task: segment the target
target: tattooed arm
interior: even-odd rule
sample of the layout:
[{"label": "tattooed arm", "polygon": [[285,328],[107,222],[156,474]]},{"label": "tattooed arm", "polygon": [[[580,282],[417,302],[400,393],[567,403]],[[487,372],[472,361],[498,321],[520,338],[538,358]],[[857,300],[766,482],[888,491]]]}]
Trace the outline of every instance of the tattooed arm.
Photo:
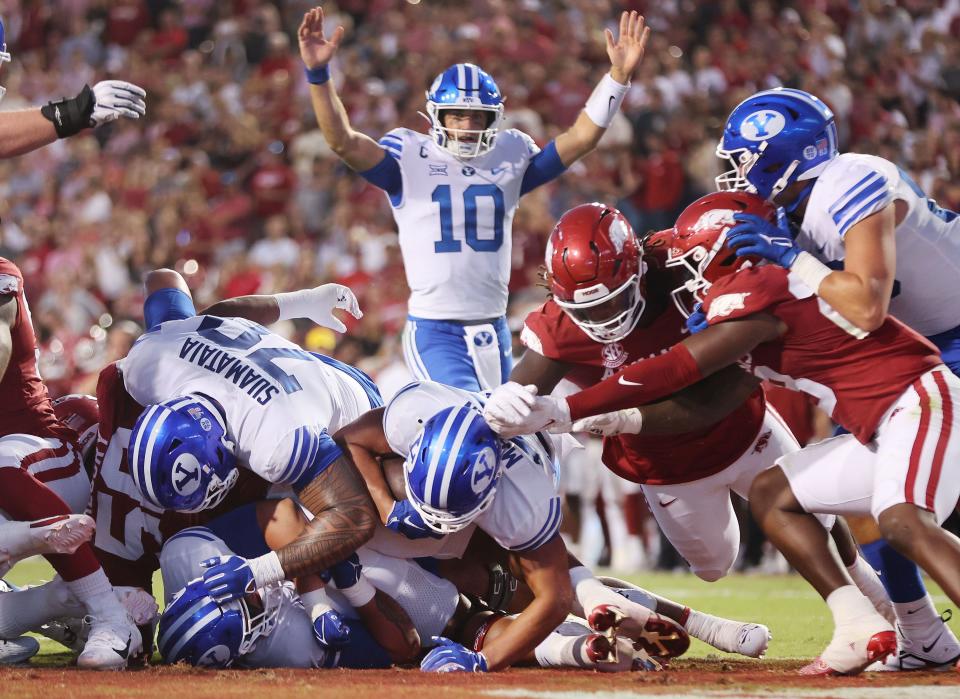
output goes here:
[{"label": "tattooed arm", "polygon": [[412,663],[420,652],[421,644],[419,635],[410,618],[400,604],[385,592],[378,589],[372,599],[366,604],[355,608],[360,618],[372,636],[388,653],[393,663]]},{"label": "tattooed arm", "polygon": [[285,576],[290,579],[305,573],[321,571],[344,559],[372,537],[378,521],[378,515],[364,482],[349,456],[342,453],[319,475],[298,493],[301,504],[315,517],[303,528],[298,537],[277,552]]}]

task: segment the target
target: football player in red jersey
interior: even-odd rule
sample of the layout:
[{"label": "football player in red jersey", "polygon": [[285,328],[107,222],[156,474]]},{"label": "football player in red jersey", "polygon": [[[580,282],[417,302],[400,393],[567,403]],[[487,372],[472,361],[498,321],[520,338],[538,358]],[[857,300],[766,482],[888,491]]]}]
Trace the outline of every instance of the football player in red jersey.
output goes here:
[{"label": "football player in red jersey", "polygon": [[[59,138],[66,138],[92,127],[96,127],[122,117],[138,119],[145,114],[145,90],[131,83],[117,80],[107,80],[96,83],[92,89],[87,84],[76,97],[51,102],[42,107],[0,112],[0,159],[22,155],[52,143]],[[0,19],[0,65],[11,60],[11,55],[7,49],[4,24]],[[0,99],[5,92],[5,88],[0,87]]]},{"label": "football player in red jersey", "polygon": [[[140,651],[141,635],[121,604],[88,543],[94,527],[92,518],[82,514],[89,495],[89,481],[77,448],[77,434],[58,419],[36,368],[36,341],[20,271],[11,261],[0,258],[0,435],[0,508],[11,521],[0,526],[3,553],[0,562],[43,552],[65,582],[71,594],[81,603],[92,620],[88,641],[78,660],[79,666],[94,669],[113,669],[125,667],[128,657]],[[0,638],[17,638],[16,608],[5,604],[0,607]]]},{"label": "football player in red jersey", "polygon": [[[643,251],[626,219],[617,211],[599,204],[586,204],[565,212],[553,230],[546,249],[547,277],[552,298],[527,317],[521,337],[528,350],[511,374],[512,383],[496,389],[486,407],[495,422],[499,399],[513,400],[522,390],[518,384],[534,385],[541,394],[549,393],[563,377],[583,388],[591,386],[631,362],[661,354],[686,336],[685,318],[670,300],[672,274],[663,268],[666,236],[662,233],[648,237]],[[729,573],[739,552],[740,529],[730,498],[731,490],[746,498],[753,478],[783,454],[800,449],[787,427],[765,403],[757,381],[736,367],[730,367],[667,401],[643,407],[640,434],[613,434],[626,431],[606,425],[603,462],[618,475],[641,484],[646,499],[662,530],[699,577],[712,582]],[[755,624],[747,634],[704,615],[688,621],[689,632],[729,651],[758,656],[767,648],[768,630]],[[838,527],[837,536],[844,559],[872,597],[885,598],[877,578],[858,555],[844,528]]]},{"label": "football player in red jersey", "polygon": [[960,495],[960,414],[954,407],[960,399],[960,380],[943,364],[936,347],[891,316],[869,335],[847,321],[792,273],[749,257],[737,258],[725,239],[735,213],[755,213],[773,221],[775,210],[750,194],[722,192],[699,199],[679,217],[669,248],[667,264],[687,269],[691,277],[682,289],[702,300],[706,328],[655,358],[634,363],[599,384],[567,399],[537,398],[531,414],[517,422],[517,429],[540,429],[548,423],[563,428],[591,415],[620,410],[619,420],[629,422],[632,407],[653,401],[738,362],[752,373],[811,395],[848,433],[778,458],[776,467],[759,475],[751,488],[751,508],[769,538],[826,600],[837,624],[832,641],[819,658],[802,670],[809,674],[854,673],[896,650],[896,635],[831,557],[823,531],[810,513],[869,514],[875,517],[885,538],[933,577],[955,603],[960,604],[960,541],[938,526],[954,508]]}]

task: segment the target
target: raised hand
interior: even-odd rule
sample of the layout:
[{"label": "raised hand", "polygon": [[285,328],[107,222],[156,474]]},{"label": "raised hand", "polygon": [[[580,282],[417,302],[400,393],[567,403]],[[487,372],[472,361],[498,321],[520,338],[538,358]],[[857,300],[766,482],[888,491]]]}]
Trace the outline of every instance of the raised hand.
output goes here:
[{"label": "raised hand", "polygon": [[325,38],[323,28],[324,14],[322,8],[316,7],[305,14],[298,31],[298,36],[301,58],[308,69],[314,69],[327,65],[338,49],[345,32],[342,26],[337,27],[329,39]]},{"label": "raised hand", "polygon": [[610,29],[605,29],[606,46],[612,67],[610,73],[617,82],[625,84],[630,80],[636,68],[643,58],[650,31],[649,27],[645,26],[645,18],[635,11],[625,12],[621,14],[619,30],[619,36],[616,40]]}]

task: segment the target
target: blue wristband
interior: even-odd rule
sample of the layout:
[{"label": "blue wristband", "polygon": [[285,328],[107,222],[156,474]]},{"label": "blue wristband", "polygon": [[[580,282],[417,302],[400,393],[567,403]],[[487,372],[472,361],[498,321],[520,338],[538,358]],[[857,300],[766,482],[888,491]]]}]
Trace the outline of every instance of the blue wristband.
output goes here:
[{"label": "blue wristband", "polygon": [[304,71],[308,82],[315,85],[321,85],[327,82],[330,78],[330,73],[328,65],[324,65],[316,68],[310,68],[304,67]]}]

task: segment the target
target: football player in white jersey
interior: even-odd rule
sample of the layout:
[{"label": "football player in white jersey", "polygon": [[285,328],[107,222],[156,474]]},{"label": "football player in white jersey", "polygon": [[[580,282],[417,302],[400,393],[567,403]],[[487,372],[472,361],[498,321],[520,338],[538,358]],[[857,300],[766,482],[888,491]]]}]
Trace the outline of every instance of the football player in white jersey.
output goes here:
[{"label": "football player in white jersey", "polygon": [[[557,468],[567,452],[580,446],[571,438],[539,433],[503,441],[495,436],[480,415],[486,396],[433,382],[408,384],[384,408],[371,411],[336,435],[346,445],[369,487],[386,529],[379,528],[367,548],[392,556],[408,558],[462,559],[477,529],[510,554],[504,566],[521,572],[531,603],[517,607],[516,622],[469,651],[461,647],[445,649],[465,664],[460,669],[498,670],[524,658],[569,612],[588,620],[595,630],[614,628],[619,634],[637,640],[648,653],[669,657],[685,651],[686,634],[680,627],[722,650],[756,656],[766,650],[767,628],[716,618],[638,590],[613,591],[568,553],[558,533],[561,519]],[[538,661],[545,664],[553,651],[537,649]],[[675,610],[680,618],[672,620],[653,612]]]},{"label": "football player in white jersey", "polygon": [[[233,555],[211,562],[203,579],[218,602],[235,599],[246,591],[327,567],[345,558],[372,536],[377,514],[359,473],[329,435],[382,401],[374,383],[360,371],[329,358],[307,352],[249,320],[197,314],[183,279],[167,269],[149,274],[144,312],[148,330],[117,365],[129,396],[146,408],[131,430],[129,456],[131,474],[146,502],[161,510],[198,511],[216,506],[237,480],[239,464],[271,483],[290,488],[314,518],[292,544],[249,561]],[[358,316],[354,298],[345,286],[329,285],[316,289],[264,297],[259,317],[268,322],[291,317],[307,317],[330,323],[330,308],[346,308]],[[229,310],[229,300],[207,309],[207,313]]]},{"label": "football player in white jersey", "polygon": [[612,67],[599,83],[573,126],[540,150],[528,135],[513,129],[500,131],[505,101],[492,77],[473,63],[456,63],[436,77],[426,95],[429,135],[403,128],[392,130],[377,141],[353,129],[330,76],[329,65],[345,33],[339,26],[328,39],[323,32],[323,11],[318,7],[306,13],[299,29],[299,45],[318,123],[329,146],[350,167],[387,194],[394,214],[411,297],[403,340],[405,359],[416,379],[429,379],[474,391],[491,389],[507,380],[511,366],[510,337],[505,318],[511,262],[511,226],[520,196],[555,178],[595,147],[620,108],[633,72],[642,59],[649,32],[637,12],[622,13],[618,39],[607,29],[606,44]]},{"label": "football player in white jersey", "polygon": [[[801,90],[778,88],[753,95],[735,108],[729,118],[716,154],[730,161],[734,168],[717,178],[719,188],[748,188],[782,208],[777,226],[754,216],[736,214],[737,225],[728,234],[739,255],[756,254],[787,268],[865,335],[877,329],[889,312],[933,342],[940,350],[945,364],[960,375],[960,285],[956,284],[960,261],[960,217],[928,198],[907,173],[890,161],[869,154],[839,153],[833,113],[820,99]],[[893,669],[916,669],[953,663],[960,657],[960,643],[940,618],[914,564],[876,534],[876,540],[862,545],[864,554],[881,575],[897,611],[900,652],[887,663]],[[902,536],[912,536],[905,526]],[[938,526],[931,516],[929,526]]]}]

